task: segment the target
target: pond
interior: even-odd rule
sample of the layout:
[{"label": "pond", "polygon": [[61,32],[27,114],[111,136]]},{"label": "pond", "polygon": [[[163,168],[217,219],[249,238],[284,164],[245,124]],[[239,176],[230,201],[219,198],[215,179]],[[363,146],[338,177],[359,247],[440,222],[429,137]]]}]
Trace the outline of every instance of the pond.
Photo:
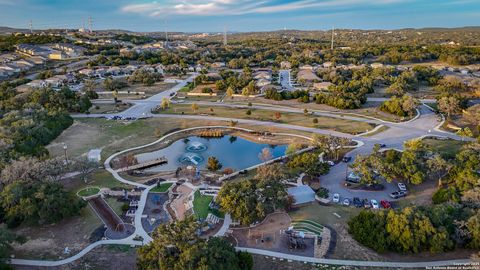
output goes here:
[{"label": "pond", "polygon": [[261,163],[259,155],[264,148],[268,148],[273,158],[284,156],[287,145],[273,145],[257,143],[238,137],[228,135],[220,138],[205,138],[194,136],[178,140],[174,142],[166,148],[160,150],[135,155],[139,163],[155,159],[164,156],[168,159],[168,163],[147,169],[146,171],[152,172],[173,171],[181,166],[190,165],[194,165],[201,169],[205,168],[208,158],[212,156],[216,157],[222,165],[222,169],[229,168],[236,170],[241,170],[255,165]]}]

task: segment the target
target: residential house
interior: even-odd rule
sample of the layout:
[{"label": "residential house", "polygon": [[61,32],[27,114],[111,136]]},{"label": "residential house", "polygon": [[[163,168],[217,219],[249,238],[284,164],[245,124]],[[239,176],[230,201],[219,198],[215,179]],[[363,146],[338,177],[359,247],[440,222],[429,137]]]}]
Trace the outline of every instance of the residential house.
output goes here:
[{"label": "residential house", "polygon": [[92,69],[87,68],[83,69],[79,71],[78,72],[78,73],[86,76],[91,77],[95,75],[95,71]]}]

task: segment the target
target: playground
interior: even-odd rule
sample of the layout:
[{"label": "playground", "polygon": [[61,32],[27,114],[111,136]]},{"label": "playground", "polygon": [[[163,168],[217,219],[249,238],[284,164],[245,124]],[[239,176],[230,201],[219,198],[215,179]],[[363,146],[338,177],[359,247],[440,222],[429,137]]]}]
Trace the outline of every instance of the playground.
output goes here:
[{"label": "playground", "polygon": [[303,256],[314,257],[314,239],[312,238],[293,237],[290,235],[285,233],[291,225],[292,222],[287,213],[274,213],[269,215],[259,224],[253,227],[233,228],[232,237],[235,238],[237,246],[268,250],[278,252]]}]

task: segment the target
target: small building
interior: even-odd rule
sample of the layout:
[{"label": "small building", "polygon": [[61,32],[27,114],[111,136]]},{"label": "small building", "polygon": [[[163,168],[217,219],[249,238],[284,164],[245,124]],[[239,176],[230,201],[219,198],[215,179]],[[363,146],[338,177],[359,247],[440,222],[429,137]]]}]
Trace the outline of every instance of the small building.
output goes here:
[{"label": "small building", "polygon": [[292,66],[290,62],[288,61],[283,61],[280,63],[281,69],[291,69]]},{"label": "small building", "polygon": [[295,201],[293,205],[299,205],[309,203],[315,201],[315,193],[312,189],[312,188],[306,185],[299,185],[299,186],[288,188],[287,191],[288,195],[293,197]]},{"label": "small building", "polygon": [[91,149],[88,153],[87,157],[88,161],[93,162],[100,163],[101,161],[101,155],[102,149]]}]

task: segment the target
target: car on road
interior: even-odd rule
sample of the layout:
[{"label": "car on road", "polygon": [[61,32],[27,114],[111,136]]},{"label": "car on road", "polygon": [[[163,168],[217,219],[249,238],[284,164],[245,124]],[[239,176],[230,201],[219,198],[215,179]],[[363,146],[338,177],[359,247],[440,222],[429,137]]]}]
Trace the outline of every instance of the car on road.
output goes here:
[{"label": "car on road", "polygon": [[363,204],[364,208],[368,208],[367,209],[372,207],[372,206],[369,200],[368,199],[364,199],[363,202]]},{"label": "car on road", "polygon": [[348,156],[344,156],[342,160],[343,160],[343,162],[347,163],[351,161],[352,159],[352,157]]},{"label": "car on road", "polygon": [[353,199],[353,205],[356,207],[362,207],[363,205],[362,201],[359,199],[361,198],[355,197]]},{"label": "car on road", "polygon": [[385,200],[381,200],[380,203],[381,204],[383,208],[387,209],[391,208],[391,206],[390,202]]},{"label": "car on road", "polygon": [[404,197],[408,194],[404,191],[396,191],[391,193],[390,192],[389,196],[394,199],[398,199],[399,198]]},{"label": "car on road", "polygon": [[343,200],[343,205],[348,206],[350,205],[350,200],[347,198]]},{"label": "car on road", "polygon": [[373,209],[377,209],[379,208],[379,204],[378,204],[377,200],[373,199],[372,198],[370,202]]},{"label": "car on road", "polygon": [[380,148],[385,148],[386,146],[386,144],[382,143],[380,144],[379,145]]},{"label": "car on road", "polygon": [[332,202],[333,201],[334,203],[338,203],[340,200],[340,195],[337,193],[336,192],[333,196]]},{"label": "car on road", "polygon": [[332,161],[329,160],[325,162],[330,166],[334,166],[336,164]]},{"label": "car on road", "polygon": [[407,188],[405,184],[403,183],[399,183],[397,184],[400,191],[407,191]]}]

